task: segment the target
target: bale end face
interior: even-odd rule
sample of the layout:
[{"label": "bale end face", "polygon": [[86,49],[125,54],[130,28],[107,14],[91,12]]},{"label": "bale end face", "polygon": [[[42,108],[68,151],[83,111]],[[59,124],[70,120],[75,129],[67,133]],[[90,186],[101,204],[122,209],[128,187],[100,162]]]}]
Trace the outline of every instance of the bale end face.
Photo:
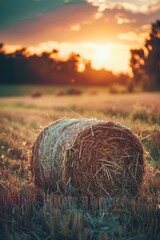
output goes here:
[{"label": "bale end face", "polygon": [[72,185],[77,193],[93,196],[113,196],[126,194],[134,197],[138,193],[143,177],[144,167],[143,150],[142,146],[137,137],[128,129],[121,125],[111,122],[106,123],[102,123],[92,126],[92,128],[87,128],[79,134],[72,148],[68,150],[65,165],[64,175],[66,179],[70,179]]}]

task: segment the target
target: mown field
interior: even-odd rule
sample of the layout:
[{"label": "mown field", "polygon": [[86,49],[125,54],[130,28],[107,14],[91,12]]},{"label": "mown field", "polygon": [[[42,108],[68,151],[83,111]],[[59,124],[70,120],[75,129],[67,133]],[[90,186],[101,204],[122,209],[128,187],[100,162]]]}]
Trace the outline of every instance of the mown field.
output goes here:
[{"label": "mown field", "polygon": [[[75,95],[66,94],[67,89],[61,88],[57,88],[46,90],[40,90],[43,96],[37,97],[31,96],[32,88],[26,91],[17,93],[16,88],[12,88],[5,90],[1,88],[0,95],[6,96],[0,98],[0,239],[6,240],[11,239],[20,240],[40,239],[47,240],[51,239],[96,240],[156,240],[160,239],[160,103],[160,93],[111,94],[104,88],[81,88],[81,95]],[[75,117],[94,117],[99,119],[116,121],[121,123],[132,129],[140,138],[146,151],[146,171],[143,182],[141,191],[138,198],[133,200],[107,197],[105,198],[94,198],[70,196],[60,196],[52,194],[47,194],[34,186],[30,171],[30,154],[32,145],[40,130],[51,122],[64,117],[68,118]]]}]

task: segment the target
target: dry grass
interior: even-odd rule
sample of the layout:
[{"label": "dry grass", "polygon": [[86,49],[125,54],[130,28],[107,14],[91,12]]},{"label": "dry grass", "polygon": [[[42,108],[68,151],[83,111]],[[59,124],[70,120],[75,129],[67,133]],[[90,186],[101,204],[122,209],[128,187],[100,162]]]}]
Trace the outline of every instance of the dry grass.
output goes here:
[{"label": "dry grass", "polygon": [[[101,240],[105,239],[130,240],[160,240],[160,165],[160,146],[159,141],[160,137],[159,120],[159,95],[148,94],[139,96],[135,95],[130,96],[128,95],[116,97],[104,96],[99,93],[95,96],[91,96],[91,98],[87,95],[72,97],[58,97],[58,103],[55,97],[43,97],[39,99],[30,100],[22,98],[0,100],[0,208],[0,239],[28,240],[37,239],[82,239]],[[34,187],[30,179],[30,169],[27,155],[38,132],[34,131],[61,117],[77,117],[77,113],[83,116],[92,116],[99,119],[120,121],[125,125],[132,128],[134,132],[141,136],[145,148],[148,152],[146,174],[139,197],[135,200],[131,200],[107,197],[106,198],[69,196],[45,195],[44,192]],[[142,115],[138,114],[144,110]]]}]

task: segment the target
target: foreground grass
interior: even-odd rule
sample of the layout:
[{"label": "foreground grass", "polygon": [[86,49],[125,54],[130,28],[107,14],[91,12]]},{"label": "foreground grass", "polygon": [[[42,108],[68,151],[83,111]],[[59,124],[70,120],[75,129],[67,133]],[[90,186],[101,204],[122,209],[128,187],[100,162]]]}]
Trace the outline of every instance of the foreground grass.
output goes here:
[{"label": "foreground grass", "polygon": [[[19,192],[18,203],[7,201],[7,214],[4,208],[2,213],[1,211],[2,236],[6,239],[12,239],[11,236],[15,239],[101,239],[159,239],[160,235],[160,231],[159,227],[160,221],[160,214],[156,207],[154,199],[148,201],[144,196],[135,201],[130,201],[125,199],[97,198],[92,198],[90,199],[86,197],[81,198],[57,196],[51,194],[50,196],[44,195],[36,192],[36,189],[24,189]],[[13,193],[10,192],[10,198],[13,199]]]},{"label": "foreground grass", "polygon": [[[158,94],[118,96],[105,95],[100,93],[94,96],[85,93],[84,95],[75,97],[67,96],[58,97],[54,96],[44,96],[38,99],[32,99],[31,97],[7,98],[0,100],[0,209],[0,239],[85,239],[106,239],[131,240],[140,239],[156,240],[160,239],[160,134],[160,111],[159,102],[160,98]],[[32,144],[40,128],[59,118],[64,117],[92,116],[101,119],[118,121],[133,129],[141,138],[145,148],[148,153],[146,160],[147,165],[146,169],[146,173],[140,194],[137,200],[106,198],[90,198],[84,197],[80,198],[68,196],[62,196],[50,195],[38,189],[33,185],[30,173],[29,157]]]}]

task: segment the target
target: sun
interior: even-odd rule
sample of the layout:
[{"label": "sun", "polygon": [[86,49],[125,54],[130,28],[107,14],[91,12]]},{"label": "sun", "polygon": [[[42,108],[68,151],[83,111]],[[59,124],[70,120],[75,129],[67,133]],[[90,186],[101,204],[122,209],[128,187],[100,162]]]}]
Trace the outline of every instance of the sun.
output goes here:
[{"label": "sun", "polygon": [[108,46],[96,45],[95,48],[94,55],[92,57],[92,66],[96,69],[108,68],[107,67],[109,61],[110,53]]}]

